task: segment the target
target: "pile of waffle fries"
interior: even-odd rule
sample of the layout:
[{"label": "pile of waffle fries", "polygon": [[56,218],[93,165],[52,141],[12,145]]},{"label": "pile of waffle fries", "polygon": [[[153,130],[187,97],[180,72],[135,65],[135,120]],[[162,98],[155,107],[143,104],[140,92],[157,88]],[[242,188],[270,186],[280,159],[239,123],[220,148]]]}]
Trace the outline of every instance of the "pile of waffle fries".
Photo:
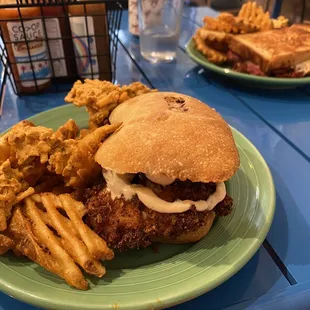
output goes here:
[{"label": "pile of waffle fries", "polygon": [[88,283],[78,265],[87,273],[101,278],[105,273],[105,268],[100,262],[101,259],[112,259],[114,255],[112,250],[108,248],[106,242],[83,223],[82,218],[85,215],[86,209],[82,203],[75,200],[68,194],[56,195],[52,193],[44,193],[42,194],[35,194],[26,198],[22,204],[15,208],[10,223],[8,231],[9,236],[11,236],[15,243],[8,243],[8,247],[12,247],[16,254],[23,255],[64,279],[70,285],[76,288],[84,290],[88,289]]},{"label": "pile of waffle fries", "polygon": [[219,64],[226,62],[227,58],[226,56],[227,46],[225,43],[228,35],[236,35],[256,32],[265,31],[277,28],[282,28],[288,26],[288,19],[282,16],[275,19],[270,18],[269,12],[264,12],[263,8],[255,2],[246,2],[241,8],[237,16],[235,16],[230,13],[225,12],[221,13],[215,18],[206,16],[203,21],[204,23],[203,27],[199,28],[193,37],[197,49],[212,63]]}]

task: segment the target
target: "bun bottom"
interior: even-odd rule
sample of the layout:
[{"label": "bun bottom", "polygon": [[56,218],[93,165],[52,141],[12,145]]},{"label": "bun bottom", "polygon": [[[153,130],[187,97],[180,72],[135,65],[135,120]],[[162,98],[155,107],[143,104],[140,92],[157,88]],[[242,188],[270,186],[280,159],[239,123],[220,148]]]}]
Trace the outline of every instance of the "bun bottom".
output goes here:
[{"label": "bun bottom", "polygon": [[206,213],[205,220],[205,225],[198,228],[197,230],[185,233],[181,235],[176,238],[162,237],[153,239],[152,241],[161,243],[180,244],[197,242],[198,241],[202,238],[207,235],[211,228],[215,218],[215,213],[216,212],[213,211]]}]

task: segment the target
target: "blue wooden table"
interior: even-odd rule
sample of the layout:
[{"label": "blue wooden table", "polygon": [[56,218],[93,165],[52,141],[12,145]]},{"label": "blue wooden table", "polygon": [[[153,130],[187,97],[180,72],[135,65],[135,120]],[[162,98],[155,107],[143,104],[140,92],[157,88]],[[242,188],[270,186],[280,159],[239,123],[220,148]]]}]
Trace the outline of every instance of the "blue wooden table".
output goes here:
[{"label": "blue wooden table", "polygon": [[[277,91],[252,89],[213,79],[204,69],[196,65],[184,52],[184,46],[206,15],[215,15],[215,12],[207,8],[185,8],[182,21],[182,32],[176,61],[172,63],[153,65],[144,60],[139,54],[139,40],[129,34],[127,24],[127,11],[123,15],[117,59],[117,83],[126,84],[138,80],[149,86],[164,90],[180,92],[197,97],[219,111],[228,122],[251,140],[265,158],[273,174],[277,193],[277,203],[275,217],[270,231],[264,243],[250,262],[228,281],[212,291],[198,298],[173,308],[174,310],[197,309],[224,309],[228,310],[255,309],[310,309],[310,157],[310,88]],[[39,96],[16,97],[8,83],[4,95],[4,102],[0,124],[0,132],[19,121],[35,114],[64,104],[64,93],[50,94]],[[0,293],[0,310],[34,310],[34,307],[24,304]],[[1,88],[6,83],[1,79]]]}]

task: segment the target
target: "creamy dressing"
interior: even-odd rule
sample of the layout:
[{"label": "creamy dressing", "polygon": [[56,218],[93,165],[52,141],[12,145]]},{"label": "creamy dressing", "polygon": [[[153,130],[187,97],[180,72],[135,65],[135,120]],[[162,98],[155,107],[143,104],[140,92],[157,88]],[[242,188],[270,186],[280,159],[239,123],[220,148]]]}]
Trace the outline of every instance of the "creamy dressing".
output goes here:
[{"label": "creamy dressing", "polygon": [[140,201],[148,208],[160,213],[181,213],[189,210],[193,206],[195,206],[197,211],[211,210],[226,197],[226,190],[224,182],[216,183],[216,191],[209,196],[207,200],[194,201],[190,200],[177,200],[173,202],[168,202],[158,197],[150,188],[130,183],[135,175],[131,174],[123,174],[125,175],[118,174],[110,170],[103,170],[103,175],[107,183],[107,187],[111,194],[112,199],[119,198],[122,196],[127,200],[132,199],[134,195],[137,195]]},{"label": "creamy dressing", "polygon": [[310,72],[310,60],[307,60],[307,61],[300,63],[296,65],[295,70],[299,72],[300,71],[305,73],[305,74],[309,72]]},{"label": "creamy dressing", "polygon": [[145,174],[146,177],[151,181],[157,184],[163,185],[164,186],[172,184],[175,180],[174,178],[171,178],[163,174],[158,174],[160,175],[153,176],[149,174]]}]

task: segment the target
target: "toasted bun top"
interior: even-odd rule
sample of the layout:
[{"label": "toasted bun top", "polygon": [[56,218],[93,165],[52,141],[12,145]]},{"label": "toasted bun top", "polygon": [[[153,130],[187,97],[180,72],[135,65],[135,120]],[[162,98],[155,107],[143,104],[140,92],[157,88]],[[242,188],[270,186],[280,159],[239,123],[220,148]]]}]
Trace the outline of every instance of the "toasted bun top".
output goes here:
[{"label": "toasted bun top", "polygon": [[136,173],[140,172],[156,176],[161,174],[182,180],[188,179],[194,182],[219,182],[227,180],[235,173],[239,166],[239,155],[229,126],[215,110],[198,100],[189,96],[177,93],[167,92],[153,92],[133,98],[119,105],[112,113],[110,117],[110,123],[123,122],[122,126],[102,144],[95,157],[96,161],[103,167],[121,174],[128,173]]}]

